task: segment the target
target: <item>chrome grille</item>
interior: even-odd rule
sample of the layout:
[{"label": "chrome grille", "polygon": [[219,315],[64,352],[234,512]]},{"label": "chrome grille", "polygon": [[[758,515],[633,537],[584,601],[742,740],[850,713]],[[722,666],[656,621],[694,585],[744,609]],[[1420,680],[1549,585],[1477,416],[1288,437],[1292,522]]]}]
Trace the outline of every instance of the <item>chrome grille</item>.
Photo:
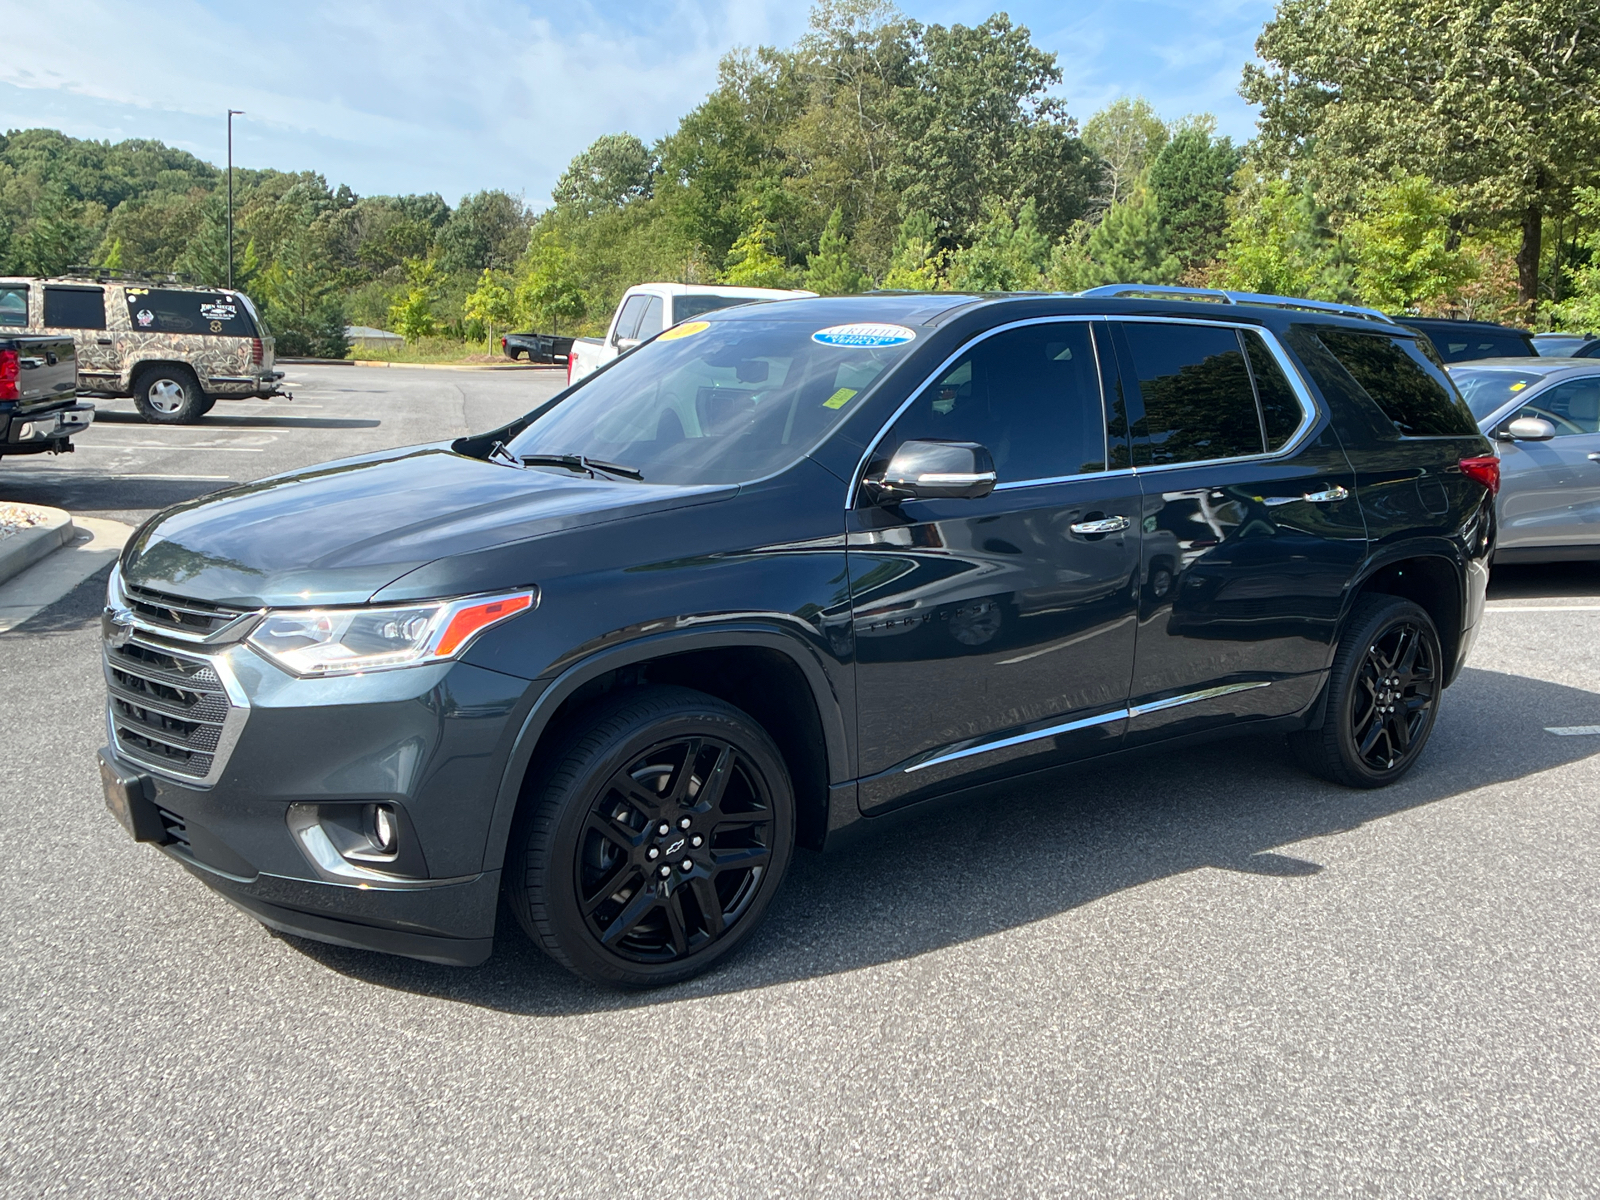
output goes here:
[{"label": "chrome grille", "polygon": [[214,605],[207,602],[169,596],[163,593],[121,583],[121,592],[128,606],[147,628],[154,632],[165,633],[187,640],[210,639],[247,615],[247,611]]},{"label": "chrome grille", "polygon": [[118,752],[132,761],[173,776],[206,784],[215,782],[242,724],[246,710],[230,701],[228,688],[212,659],[141,638],[104,646],[104,663],[108,694],[108,725]]}]

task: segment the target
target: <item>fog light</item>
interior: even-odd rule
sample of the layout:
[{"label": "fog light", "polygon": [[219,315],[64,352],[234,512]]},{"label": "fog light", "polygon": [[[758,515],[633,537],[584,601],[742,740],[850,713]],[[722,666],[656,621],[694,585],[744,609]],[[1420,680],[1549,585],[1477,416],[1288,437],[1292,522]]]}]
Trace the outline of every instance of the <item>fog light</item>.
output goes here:
[{"label": "fog light", "polygon": [[374,839],[379,852],[385,855],[393,855],[396,849],[397,832],[393,811],[388,805],[378,804],[373,806],[373,827]]}]

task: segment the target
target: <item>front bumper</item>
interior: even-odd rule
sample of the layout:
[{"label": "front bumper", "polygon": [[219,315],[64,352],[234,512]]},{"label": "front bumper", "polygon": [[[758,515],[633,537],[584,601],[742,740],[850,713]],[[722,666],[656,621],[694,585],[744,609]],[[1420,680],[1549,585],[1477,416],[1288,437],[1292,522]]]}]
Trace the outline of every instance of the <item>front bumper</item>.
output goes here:
[{"label": "front bumper", "polygon": [[[488,840],[514,738],[539,689],[516,677],[459,662],[325,679],[295,679],[240,644],[208,648],[138,632],[121,644],[107,642],[109,773],[131,781],[146,818],[130,827],[234,904],[275,929],[313,939],[458,965],[479,964],[490,954],[498,899],[501,849]],[[402,813],[412,863],[404,877],[321,862],[303,836],[305,811],[329,812],[382,803]],[[186,687],[196,696],[193,740],[204,752],[164,756],[140,729],[175,746],[192,738],[180,731],[171,692]],[[154,683],[142,721],[128,709],[130,671],[142,671]],[[142,658],[125,657],[128,645],[150,652]],[[171,663],[183,664],[189,675],[180,682]]]}]

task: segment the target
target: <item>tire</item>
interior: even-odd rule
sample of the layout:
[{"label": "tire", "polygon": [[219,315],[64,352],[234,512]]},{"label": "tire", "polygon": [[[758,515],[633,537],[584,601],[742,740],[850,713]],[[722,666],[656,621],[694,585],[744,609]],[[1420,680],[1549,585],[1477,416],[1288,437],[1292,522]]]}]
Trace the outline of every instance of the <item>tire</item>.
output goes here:
[{"label": "tire", "polygon": [[511,909],[529,936],[555,960],[584,978],[617,987],[644,988],[674,983],[706,971],[743,943],[758,926],[786,871],[796,838],[793,790],[781,755],[767,732],[746,714],[726,702],[683,687],[649,687],[624,695],[568,729],[553,769],[531,780],[514,823],[506,860],[505,893]]},{"label": "tire", "polygon": [[202,417],[209,413],[215,406],[217,402],[217,397],[206,395],[197,407],[194,415],[197,418]]},{"label": "tire", "polygon": [[200,407],[206,399],[193,372],[180,364],[144,368],[135,379],[134,396],[139,413],[148,422],[162,424],[183,424],[197,420],[204,410]]},{"label": "tire", "polygon": [[1431,617],[1416,603],[1388,595],[1372,595],[1359,600],[1349,616],[1330,674],[1323,727],[1289,734],[1289,744],[1300,764],[1315,775],[1349,787],[1376,788],[1395,783],[1412,768],[1425,746],[1435,722],[1445,673],[1439,638]]}]

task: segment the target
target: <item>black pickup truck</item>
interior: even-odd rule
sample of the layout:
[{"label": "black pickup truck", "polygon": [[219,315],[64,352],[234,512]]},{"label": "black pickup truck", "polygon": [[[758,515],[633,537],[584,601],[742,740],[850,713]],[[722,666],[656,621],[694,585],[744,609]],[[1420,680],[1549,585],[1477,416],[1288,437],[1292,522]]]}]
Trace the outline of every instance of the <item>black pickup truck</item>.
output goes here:
[{"label": "black pickup truck", "polygon": [[556,363],[565,363],[572,348],[573,338],[529,332],[507,334],[501,338],[502,350],[508,358],[515,360],[525,355],[529,362]]},{"label": "black pickup truck", "polygon": [[94,405],[77,401],[77,365],[74,339],[70,336],[40,336],[12,335],[0,331],[0,455],[72,451],[71,436],[86,429],[93,421]]}]

